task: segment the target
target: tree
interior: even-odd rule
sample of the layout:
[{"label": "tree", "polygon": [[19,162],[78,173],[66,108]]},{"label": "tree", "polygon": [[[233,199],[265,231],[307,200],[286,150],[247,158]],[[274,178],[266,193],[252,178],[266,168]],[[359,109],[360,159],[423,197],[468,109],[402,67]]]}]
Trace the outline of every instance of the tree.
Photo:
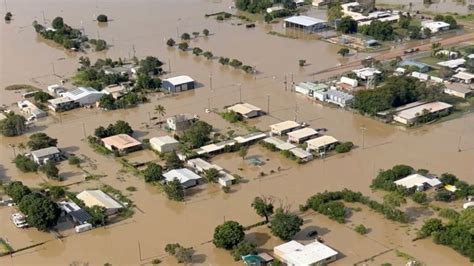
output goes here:
[{"label": "tree", "polygon": [[11,112],[6,115],[8,117],[5,119],[0,120],[0,133],[4,136],[8,137],[17,136],[21,135],[26,129],[26,120],[23,116],[15,114]]},{"label": "tree", "polygon": [[143,174],[145,181],[145,182],[149,183],[150,182],[155,182],[160,180],[164,177],[162,175],[163,171],[162,167],[155,163],[151,162],[149,163],[148,163],[146,168],[147,169],[143,170]]},{"label": "tree", "polygon": [[448,173],[443,173],[440,178],[440,181],[444,184],[450,185],[454,185],[458,180],[458,179],[455,175]]},{"label": "tree", "polygon": [[353,147],[354,146],[352,142],[348,141],[350,142],[345,142],[337,144],[335,149],[337,153],[345,153],[350,151]]},{"label": "tree", "polygon": [[193,48],[192,53],[197,56],[201,55],[203,52],[204,51],[200,48],[198,47],[194,47],[196,48]]},{"label": "tree", "polygon": [[166,156],[166,159],[165,166],[167,170],[175,169],[183,167],[183,163],[179,158],[175,151],[173,151]]},{"label": "tree", "polygon": [[58,141],[55,139],[48,136],[47,134],[40,132],[41,133],[36,133],[31,135],[28,142],[27,141],[27,146],[32,150],[37,150],[49,147],[52,147],[57,146]]},{"label": "tree", "polygon": [[165,186],[163,187],[164,191],[167,196],[169,200],[179,201],[183,201],[184,199],[184,188],[180,182],[179,180],[175,179],[174,180],[166,182]]},{"label": "tree", "polygon": [[337,26],[337,31],[341,32],[345,34],[349,34],[357,32],[358,28],[357,23],[355,20],[350,17],[343,17]]},{"label": "tree", "polygon": [[102,22],[103,23],[108,22],[108,17],[106,15],[102,14],[101,14],[97,16],[97,20],[98,22]]},{"label": "tree", "polygon": [[218,179],[219,175],[219,171],[218,170],[214,168],[209,168],[211,169],[204,170],[204,176],[207,181],[207,182],[212,183],[216,183]]},{"label": "tree", "polygon": [[229,65],[235,68],[237,68],[241,67],[243,63],[239,60],[235,59],[232,59],[229,63]]},{"label": "tree", "polygon": [[209,60],[212,59],[213,55],[213,53],[209,51],[207,51],[203,53],[203,56],[207,59]]},{"label": "tree", "polygon": [[45,173],[48,178],[57,180],[60,178],[59,175],[59,169],[50,161],[47,162],[41,166],[40,166],[39,170],[44,173]]},{"label": "tree", "polygon": [[65,196],[65,192],[64,188],[63,188],[59,186],[53,186],[49,188],[49,194],[53,200],[57,201]]},{"label": "tree", "polygon": [[89,208],[87,208],[87,213],[89,213],[91,217],[87,222],[94,226],[95,227],[101,226],[105,226],[106,225],[108,216],[107,216],[106,212],[106,208],[96,205]]},{"label": "tree", "polygon": [[148,75],[156,75],[161,73],[162,72],[162,68],[160,67],[164,64],[159,59],[153,56],[148,56],[138,62],[140,66],[139,72]]},{"label": "tree", "polygon": [[52,22],[51,24],[54,29],[58,30],[63,28],[64,26],[65,25],[62,17],[55,17]]},{"label": "tree", "polygon": [[437,232],[443,230],[443,225],[441,220],[436,218],[431,218],[427,220],[426,220],[422,227],[418,232],[419,237],[426,237],[431,236],[432,233]]},{"label": "tree", "polygon": [[207,36],[205,37],[209,36],[210,32],[208,29],[205,29],[201,32],[203,32],[204,36]]},{"label": "tree", "polygon": [[108,110],[112,110],[117,108],[116,102],[114,97],[110,94],[104,94],[99,100],[99,107]]},{"label": "tree", "polygon": [[181,39],[184,40],[190,40],[190,35],[188,33],[184,33],[181,35]]},{"label": "tree", "polygon": [[29,225],[37,228],[38,230],[45,231],[49,228],[56,225],[60,215],[60,211],[58,207],[55,203],[38,193],[32,193],[23,197],[19,204],[19,208],[27,217],[26,219]]},{"label": "tree", "polygon": [[31,194],[31,190],[20,181],[13,181],[5,186],[5,191],[8,196],[10,196],[15,203],[19,204],[24,196]]},{"label": "tree", "polygon": [[339,49],[337,53],[341,55],[343,57],[345,57],[348,53],[349,55],[350,50],[349,49],[344,47],[344,48]]},{"label": "tree", "polygon": [[403,195],[400,194],[396,192],[392,192],[388,194],[387,194],[383,197],[384,201],[384,203],[392,207],[398,207],[402,204],[406,204],[406,200]]},{"label": "tree", "polygon": [[306,62],[306,60],[302,59],[301,58],[298,62],[299,66],[301,67],[305,66]]},{"label": "tree", "polygon": [[432,35],[432,31],[428,28],[423,28],[423,37],[426,38],[430,38]]},{"label": "tree", "polygon": [[23,172],[34,172],[37,170],[38,166],[34,161],[24,155],[23,155],[20,154],[15,157],[14,162],[17,168],[21,170]]},{"label": "tree", "polygon": [[130,135],[130,137],[133,133],[133,130],[130,125],[126,122],[122,120],[118,120],[112,128],[112,135],[125,134]]},{"label": "tree", "polygon": [[237,245],[244,240],[245,235],[243,226],[237,222],[233,221],[227,221],[222,224],[216,227],[214,233],[213,238],[213,242],[215,246],[219,248],[223,248],[229,250],[233,249]]},{"label": "tree", "polygon": [[340,18],[345,14],[342,12],[342,8],[340,4],[336,4],[327,9],[327,17],[328,21],[335,20]]},{"label": "tree", "polygon": [[5,15],[4,19],[6,19],[4,20],[8,22],[11,21],[12,17],[13,16],[11,12],[7,12]]},{"label": "tree", "polygon": [[457,28],[457,22],[454,18],[454,17],[450,15],[447,15],[445,16],[443,21],[446,23],[450,24],[450,29],[454,29]]},{"label": "tree", "polygon": [[300,231],[300,227],[303,223],[303,219],[296,215],[283,210],[282,208],[278,208],[275,213],[270,223],[271,229],[272,234],[278,237],[282,240],[287,241],[291,239],[294,235]]},{"label": "tree", "polygon": [[37,102],[44,103],[48,101],[48,100],[52,98],[53,97],[49,94],[43,91],[39,91],[34,94],[34,100]]},{"label": "tree", "polygon": [[354,231],[355,231],[360,234],[363,235],[367,233],[368,231],[368,229],[362,224],[357,225],[354,229]]},{"label": "tree", "polygon": [[245,160],[246,155],[247,157],[248,151],[248,147],[246,146],[242,146],[241,148],[240,146],[239,153],[238,151],[240,158],[241,156],[242,160]]},{"label": "tree", "polygon": [[210,134],[212,130],[212,126],[203,121],[196,121],[190,128],[186,130],[181,138],[181,140],[189,145],[189,146],[194,147],[200,147],[204,145],[209,139]]},{"label": "tree", "polygon": [[422,192],[418,192],[418,191],[414,193],[413,193],[411,197],[414,202],[421,204],[423,204],[427,202],[427,197],[426,193]]},{"label": "tree", "polygon": [[199,32],[195,31],[196,32],[192,32],[192,35],[195,37],[193,38],[198,38],[200,34]]},{"label": "tree", "polygon": [[243,240],[235,246],[232,250],[232,255],[235,261],[239,261],[240,260],[242,256],[250,255],[254,255],[258,253],[257,252],[256,245],[247,241]]},{"label": "tree", "polygon": [[251,205],[255,210],[258,215],[265,218],[265,222],[267,223],[269,222],[269,218],[273,215],[274,209],[273,203],[273,199],[269,197],[255,197]]},{"label": "tree", "polygon": [[99,39],[98,39],[95,44],[95,51],[102,51],[106,49],[107,49],[107,42],[105,40]]},{"label": "tree", "polygon": [[164,106],[160,105],[156,105],[154,108],[154,112],[160,117],[160,121],[165,114],[166,114],[166,110]]},{"label": "tree", "polygon": [[156,80],[155,80],[146,74],[140,73],[139,72],[136,82],[135,87],[138,89],[154,89],[159,87],[159,82]]},{"label": "tree", "polygon": [[178,44],[178,48],[183,51],[186,51],[189,47],[189,45],[185,42],[180,43]]},{"label": "tree", "polygon": [[435,197],[434,197],[436,201],[449,202],[453,199],[453,194],[452,196],[451,192],[444,190],[438,190],[435,195]]},{"label": "tree", "polygon": [[220,57],[219,59],[219,63],[223,65],[225,65],[229,64],[230,59],[225,57]]},{"label": "tree", "polygon": [[177,43],[173,40],[175,39],[169,38],[171,39],[168,39],[166,43],[168,45],[166,46],[172,47]]},{"label": "tree", "polygon": [[177,259],[178,263],[185,263],[185,264],[193,262],[192,261],[192,255],[194,251],[192,247],[189,248],[179,247],[176,252],[175,257]]}]

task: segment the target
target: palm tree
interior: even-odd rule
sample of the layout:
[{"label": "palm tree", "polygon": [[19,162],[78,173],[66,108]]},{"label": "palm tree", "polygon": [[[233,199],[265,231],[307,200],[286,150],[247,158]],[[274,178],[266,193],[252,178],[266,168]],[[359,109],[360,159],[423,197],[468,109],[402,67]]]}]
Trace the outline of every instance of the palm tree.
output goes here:
[{"label": "palm tree", "polygon": [[156,105],[154,109],[155,113],[157,113],[159,115],[160,119],[161,122],[161,118],[166,114],[166,109],[161,105],[157,105],[157,107]]},{"label": "palm tree", "polygon": [[26,149],[26,147],[24,143],[19,143],[18,146],[18,150],[19,148],[20,152],[24,152]]}]

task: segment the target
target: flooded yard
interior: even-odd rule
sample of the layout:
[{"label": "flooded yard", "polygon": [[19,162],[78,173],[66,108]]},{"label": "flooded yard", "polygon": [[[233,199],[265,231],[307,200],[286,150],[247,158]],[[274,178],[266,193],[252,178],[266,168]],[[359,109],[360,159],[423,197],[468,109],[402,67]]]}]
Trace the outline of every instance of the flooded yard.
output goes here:
[{"label": "flooded yard", "polygon": [[[195,248],[195,263],[205,265],[242,265],[234,262],[228,252],[216,249],[210,241],[215,227],[228,219],[248,226],[261,220],[250,206],[255,196],[271,195],[291,205],[294,211],[309,197],[318,192],[348,188],[378,198],[368,186],[378,170],[400,164],[429,169],[436,174],[451,172],[466,182],[474,183],[474,116],[469,113],[458,119],[414,129],[399,128],[383,124],[366,117],[316,103],[285,89],[284,81],[309,81],[314,72],[336,66],[341,59],[336,53],[339,47],[317,40],[284,38],[267,34],[273,30],[281,30],[281,23],[269,25],[258,22],[255,30],[218,21],[213,18],[205,18],[204,14],[227,10],[232,1],[189,0],[185,5],[173,0],[151,1],[101,1],[89,0],[64,3],[60,0],[8,1],[8,9],[14,13],[14,20],[9,24],[1,23],[0,104],[10,105],[21,98],[21,94],[3,90],[5,86],[18,83],[27,83],[43,88],[71,76],[78,66],[79,54],[67,52],[37,37],[31,24],[33,20],[43,21],[43,9],[47,22],[59,15],[74,27],[84,27],[86,34],[107,40],[111,46],[107,52],[86,54],[93,61],[99,57],[125,58],[152,55],[162,59],[171,70],[170,76],[185,74],[197,80],[202,86],[193,91],[184,92],[172,97],[150,96],[151,102],[126,110],[104,111],[96,109],[78,109],[47,118],[23,136],[11,138],[0,137],[0,181],[20,180],[30,187],[47,181],[58,185],[40,173],[21,173],[11,161],[17,151],[11,146],[26,142],[30,134],[41,131],[58,140],[58,147],[83,159],[82,169],[101,178],[68,186],[69,191],[76,192],[106,184],[118,189],[136,204],[134,217],[104,227],[58,240],[48,233],[39,232],[34,229],[18,230],[10,221],[11,207],[0,207],[0,237],[7,238],[14,250],[46,241],[43,245],[0,259],[0,265],[50,265],[79,264],[101,265],[107,262],[117,265],[135,265],[149,262],[155,258],[162,258],[164,265],[175,264],[174,258],[163,258],[165,244],[176,243]],[[94,152],[85,139],[96,128],[120,120],[126,120],[135,131],[134,136],[140,140],[167,134],[157,127],[147,128],[149,115],[158,103],[166,108],[166,116],[182,113],[196,114],[222,132],[232,129],[239,133],[247,133],[242,127],[230,124],[214,113],[205,113],[207,107],[221,109],[238,101],[240,82],[242,100],[264,109],[268,114],[247,123],[267,132],[269,125],[286,120],[305,122],[315,128],[328,128],[327,134],[341,140],[354,142],[356,148],[348,154],[340,154],[299,165],[278,154],[253,144],[247,156],[256,156],[266,164],[254,167],[234,153],[215,156],[210,161],[245,179],[226,194],[216,185],[204,185],[191,189],[184,203],[171,202],[156,186],[146,184],[143,179],[125,171],[115,158]],[[469,265],[468,259],[446,247],[433,244],[430,240],[412,242],[414,229],[407,235],[404,228],[377,215],[365,211],[353,214],[348,224],[340,225],[319,215],[310,214],[304,217],[303,231],[296,237],[303,239],[307,228],[318,228],[326,242],[344,256],[333,265],[352,264],[389,249],[399,249],[430,265]],[[260,73],[254,77],[220,64],[215,60],[210,61],[165,46],[165,40],[184,32],[200,31],[207,27],[212,35],[191,40],[190,45],[212,51],[215,55],[236,58],[257,68]],[[61,185],[83,181],[84,171],[63,161],[58,168],[66,178]],[[249,238],[255,239],[266,251],[281,243],[265,236],[269,230],[264,226],[250,231]],[[154,153],[144,150],[125,156],[131,161],[141,163],[159,158]],[[395,264],[406,263],[391,251],[369,263],[388,262]],[[370,229],[368,236],[360,236],[348,226],[365,223]],[[99,27],[94,19],[98,13],[106,13],[112,20],[104,27]],[[298,66],[298,59],[306,59],[309,65],[303,68]],[[136,188],[135,192],[126,191],[131,186]]]}]

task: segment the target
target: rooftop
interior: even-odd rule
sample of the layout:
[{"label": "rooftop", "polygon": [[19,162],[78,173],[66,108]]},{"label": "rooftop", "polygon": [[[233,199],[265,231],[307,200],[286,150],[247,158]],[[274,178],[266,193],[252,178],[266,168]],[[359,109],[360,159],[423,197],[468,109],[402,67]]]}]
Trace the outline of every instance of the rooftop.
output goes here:
[{"label": "rooftop", "polygon": [[426,20],[427,21],[422,21],[421,23],[423,27],[436,28],[441,28],[448,27],[451,25],[447,23],[442,21],[438,21]]},{"label": "rooftop", "polygon": [[235,137],[234,140],[238,142],[239,143],[245,143],[256,140],[262,139],[266,137],[267,136],[265,133],[259,132],[255,132],[248,134],[249,135]]},{"label": "rooftop", "polygon": [[191,77],[184,75],[180,75],[182,76],[178,76],[165,79],[167,81],[174,85],[178,85],[186,83],[194,82],[194,81]]},{"label": "rooftop", "polygon": [[76,197],[84,202],[85,205],[89,207],[95,206],[99,206],[103,207],[107,209],[119,209],[123,207],[122,205],[101,190],[84,190],[83,192],[79,193]]},{"label": "rooftop", "polygon": [[53,105],[55,105],[63,103],[71,102],[74,100],[72,99],[71,98],[67,96],[63,96],[63,97],[56,98],[48,100],[49,103]]},{"label": "rooftop", "polygon": [[296,85],[297,86],[307,90],[314,91],[324,90],[329,88],[330,87],[325,84],[321,83],[319,83],[306,82],[302,82]]},{"label": "rooftop", "polygon": [[423,63],[410,60],[405,60],[401,62],[400,63],[399,65],[403,67],[404,66],[414,66],[420,68],[418,69],[429,67],[429,65]]},{"label": "rooftop", "polygon": [[168,182],[172,181],[176,179],[181,182],[179,183],[184,183],[190,180],[197,180],[201,179],[201,177],[190,170],[185,168],[180,168],[182,169],[174,169],[163,174],[163,175]]},{"label": "rooftop", "polygon": [[317,148],[332,144],[337,143],[338,141],[337,139],[331,136],[326,135],[324,136],[323,136],[306,141],[307,144],[309,145]]},{"label": "rooftop", "polygon": [[183,114],[179,114],[169,117],[168,120],[171,120],[175,122],[182,122],[192,120],[196,117],[190,114],[182,113]]},{"label": "rooftop", "polygon": [[287,121],[281,122],[276,124],[270,125],[270,127],[272,130],[281,131],[290,130],[295,128],[300,127],[300,124],[294,121],[289,120]]},{"label": "rooftop", "polygon": [[100,92],[90,87],[79,87],[75,89],[64,93],[64,96],[71,98],[74,101],[92,94],[102,94],[102,92]]},{"label": "rooftop", "polygon": [[435,187],[443,184],[436,178],[429,178],[419,174],[413,174],[393,182],[397,185],[403,186],[407,188],[418,187],[423,185],[426,184],[430,185],[431,187]]},{"label": "rooftop", "polygon": [[286,22],[288,22],[300,25],[307,27],[315,25],[322,23],[326,23],[328,21],[324,20],[315,18],[307,16],[294,16],[283,20]]},{"label": "rooftop", "polygon": [[455,78],[461,79],[464,80],[469,80],[474,79],[474,74],[466,72],[460,72],[452,76]]},{"label": "rooftop", "polygon": [[338,252],[327,246],[321,243],[316,241],[311,243],[307,245],[303,245],[293,240],[278,246],[274,247],[274,250],[279,252],[283,254],[285,260],[290,261],[296,265],[313,265],[313,264],[334,256],[338,254]]},{"label": "rooftop", "polygon": [[126,134],[119,134],[117,135],[116,135],[104,138],[102,140],[103,143],[109,146],[113,146],[120,150],[125,149],[136,146],[141,145],[141,142]]},{"label": "rooftop", "polygon": [[465,94],[472,92],[474,92],[467,84],[452,83],[450,84],[446,84],[446,89],[449,90]]},{"label": "rooftop", "polygon": [[299,139],[310,137],[315,135],[319,132],[312,128],[307,127],[305,128],[304,128],[287,133],[288,136],[292,138]]},{"label": "rooftop", "polygon": [[53,146],[51,147],[49,147],[33,151],[31,153],[33,156],[39,158],[51,155],[60,153],[60,151],[57,147]]},{"label": "rooftop", "polygon": [[217,165],[212,164],[200,158],[194,158],[196,159],[191,159],[187,161],[188,165],[193,167],[195,166],[204,170],[208,170],[213,168],[220,171],[221,170],[223,170],[223,168]]},{"label": "rooftop", "polygon": [[456,68],[466,63],[466,60],[462,58],[458,58],[460,59],[455,59],[441,62],[437,63],[438,65],[451,68]]},{"label": "rooftop", "polygon": [[291,153],[297,157],[301,159],[304,159],[308,157],[311,157],[312,155],[311,153],[304,150],[300,148],[294,148],[290,150]]},{"label": "rooftop", "polygon": [[239,103],[227,108],[227,109],[235,112],[239,114],[245,115],[255,111],[259,112],[262,111],[260,108],[250,104],[246,103]]},{"label": "rooftop", "polygon": [[175,144],[180,143],[175,139],[167,135],[159,137],[154,137],[150,139],[150,143],[161,146],[161,145],[170,144]]},{"label": "rooftop", "polygon": [[433,113],[454,107],[452,105],[442,102],[430,102],[432,103],[428,103],[420,105],[401,111],[396,114],[399,117],[409,120],[415,118],[423,113],[423,110],[427,110],[431,113]]}]

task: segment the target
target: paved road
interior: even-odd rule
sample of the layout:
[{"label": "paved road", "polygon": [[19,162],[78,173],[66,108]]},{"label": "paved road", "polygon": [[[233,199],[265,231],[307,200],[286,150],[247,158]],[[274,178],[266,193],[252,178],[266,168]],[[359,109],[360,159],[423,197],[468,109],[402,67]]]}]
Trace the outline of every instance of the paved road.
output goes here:
[{"label": "paved road", "polygon": [[[327,77],[336,76],[353,69],[362,66],[361,63],[363,59],[359,59],[361,60],[354,61],[341,66],[330,68],[311,74],[312,76],[319,77],[323,76],[327,78]],[[441,46],[445,46],[462,43],[467,41],[474,40],[474,33],[471,33],[458,36],[454,36],[446,39],[440,40]],[[376,56],[373,56],[373,58],[380,61],[392,59],[398,56],[404,56],[404,51],[408,47],[398,47],[396,48],[382,53]],[[426,51],[430,51],[432,43],[423,44],[418,46],[409,47],[415,49],[419,49],[420,52]]]}]

